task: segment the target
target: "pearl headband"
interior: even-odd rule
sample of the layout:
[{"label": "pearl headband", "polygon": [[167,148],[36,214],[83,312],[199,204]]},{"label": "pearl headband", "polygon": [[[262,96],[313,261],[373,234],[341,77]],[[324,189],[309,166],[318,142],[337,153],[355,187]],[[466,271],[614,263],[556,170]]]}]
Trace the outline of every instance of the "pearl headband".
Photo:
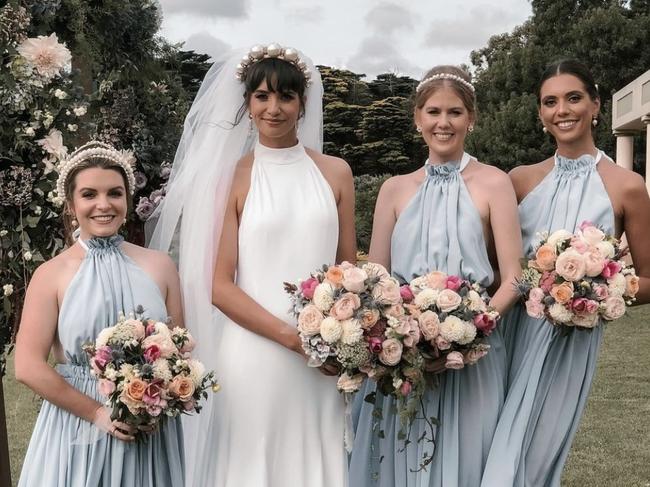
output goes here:
[{"label": "pearl headband", "polygon": [[303,74],[305,78],[307,87],[311,84],[311,72],[308,68],[305,62],[300,59],[299,53],[296,49],[289,47],[283,47],[275,42],[266,46],[262,45],[257,45],[253,46],[237,65],[236,78],[242,82],[246,79],[248,69],[254,64],[264,59],[275,58],[289,62],[299,69]]},{"label": "pearl headband", "polygon": [[417,85],[416,89],[416,93],[418,93],[422,90],[425,85],[432,81],[437,80],[450,80],[458,82],[465,86],[469,89],[474,93],[475,89],[473,85],[461,77],[460,76],[448,73],[438,73],[424,79]]},{"label": "pearl headband", "polygon": [[62,161],[59,168],[59,176],[57,180],[57,192],[59,197],[64,198],[65,194],[66,181],[71,171],[76,167],[88,160],[94,158],[99,158],[111,161],[122,168],[126,174],[129,194],[133,195],[135,188],[135,177],[134,173],[135,157],[131,151],[119,151],[107,144],[96,141],[92,141],[75,150],[70,156]]}]

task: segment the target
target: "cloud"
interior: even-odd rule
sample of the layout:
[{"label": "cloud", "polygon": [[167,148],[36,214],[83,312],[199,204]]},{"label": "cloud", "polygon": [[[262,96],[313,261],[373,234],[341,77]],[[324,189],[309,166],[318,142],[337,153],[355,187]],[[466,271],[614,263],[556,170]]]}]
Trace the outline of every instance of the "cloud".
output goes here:
[{"label": "cloud", "polygon": [[392,72],[419,76],[421,71],[419,67],[410,62],[398,49],[393,41],[389,38],[378,36],[373,36],[362,40],[359,50],[349,60],[347,64],[352,71],[360,73],[364,73],[370,77],[374,77],[378,74]]},{"label": "cloud", "polygon": [[510,10],[506,10],[490,5],[484,5],[471,8],[468,12],[458,16],[453,20],[443,20],[432,23],[425,38],[425,46],[437,48],[478,48],[485,44],[491,36],[511,30],[513,26],[521,22],[521,17]]},{"label": "cloud", "polygon": [[386,1],[382,1],[370,10],[367,14],[365,18],[367,25],[376,32],[390,35],[397,31],[404,29],[412,29],[414,25],[413,15],[409,10],[398,4]]},{"label": "cloud", "polygon": [[164,14],[184,13],[199,16],[237,18],[244,18],[248,17],[249,3],[250,0],[161,0]]},{"label": "cloud", "polygon": [[217,58],[226,51],[230,50],[231,46],[227,43],[215,37],[206,31],[202,31],[190,36],[185,43],[183,48],[186,50],[193,50],[198,53],[210,55],[213,58]]},{"label": "cloud", "polygon": [[292,8],[291,12],[287,14],[287,18],[289,18],[292,22],[297,24],[306,23],[318,23],[322,19],[324,14],[324,10],[322,6],[297,6]]}]

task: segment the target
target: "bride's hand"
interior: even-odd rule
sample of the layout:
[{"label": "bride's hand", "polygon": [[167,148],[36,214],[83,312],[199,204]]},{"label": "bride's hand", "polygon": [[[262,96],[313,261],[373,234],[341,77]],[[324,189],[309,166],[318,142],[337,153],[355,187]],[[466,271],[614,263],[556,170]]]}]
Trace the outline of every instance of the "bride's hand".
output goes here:
[{"label": "bride's hand", "polygon": [[324,364],[319,367],[320,372],[325,375],[328,376],[337,376],[339,373],[339,369],[338,365],[329,362],[325,362]]},{"label": "bride's hand", "polygon": [[115,420],[111,420],[111,415],[109,410],[104,406],[99,406],[95,412],[93,419],[93,423],[97,428],[122,441],[130,442],[135,440],[135,436],[136,428],[131,425]]}]

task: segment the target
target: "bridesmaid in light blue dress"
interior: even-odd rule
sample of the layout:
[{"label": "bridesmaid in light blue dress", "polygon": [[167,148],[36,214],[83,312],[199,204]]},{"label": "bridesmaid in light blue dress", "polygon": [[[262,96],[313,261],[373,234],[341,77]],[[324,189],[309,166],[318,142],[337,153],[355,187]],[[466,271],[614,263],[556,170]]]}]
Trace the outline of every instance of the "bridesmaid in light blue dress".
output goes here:
[{"label": "bridesmaid in light blue dress", "polygon": [[[591,129],[596,125],[600,103],[597,88],[589,71],[579,62],[568,60],[550,66],[544,75],[539,89],[540,117],[545,128],[557,141],[557,151],[554,157],[538,164],[514,169],[511,176],[518,197],[525,255],[529,255],[539,238],[538,232],[565,229],[573,233],[585,219],[597,224],[607,233],[619,235],[625,231],[640,281],[639,303],[647,302],[649,297],[650,251],[647,241],[650,224],[650,201],[642,178],[634,173],[615,165],[613,161],[595,147]],[[544,320],[530,318],[519,304],[507,317],[508,351],[510,357],[509,390],[488,459],[482,485],[486,487],[557,487],[590,391],[603,334],[603,325],[588,331],[576,330],[565,336]]]},{"label": "bridesmaid in light blue dress", "polygon": [[[403,283],[433,270],[439,270],[490,286],[493,281],[493,263],[499,267],[503,284],[496,289],[490,304],[503,313],[516,299],[513,282],[519,271],[520,240],[514,190],[506,174],[495,168],[482,164],[463,151],[464,138],[475,122],[475,98],[468,74],[453,66],[440,66],[431,70],[417,89],[415,119],[418,130],[429,147],[429,158],[423,168],[409,174],[389,179],[381,188],[376,207],[369,260],[383,264]],[[416,440],[426,429],[426,423],[420,419],[414,423],[410,444],[406,447],[399,437],[400,419],[395,415],[394,400],[377,392],[376,405],[382,410],[381,419],[376,419],[375,406],[364,401],[364,397],[376,389],[374,382],[368,381],[355,398],[353,415],[356,425],[356,436],[350,464],[350,485],[357,487],[371,486],[424,487],[473,487],[479,484],[501,407],[505,398],[506,378],[506,356],[501,333],[498,329],[489,337],[490,351],[478,364],[458,370],[446,371],[441,363],[434,364],[440,382],[437,388],[426,392],[424,401],[427,417],[435,416],[441,423],[435,431],[436,448],[432,463],[424,469],[418,469],[424,453],[431,453],[431,444]],[[383,438],[379,439],[379,430],[383,430]]]},{"label": "bridesmaid in light blue dress", "polygon": [[[91,154],[99,145],[92,144],[78,150],[79,161],[65,180],[66,210],[80,230],[80,236],[74,245],[37,269],[27,291],[20,329],[17,338],[15,363],[16,377],[44,399],[24,461],[18,485],[26,487],[177,487],[183,485],[184,470],[181,420],[167,419],[156,429],[141,427],[147,438],[135,441],[135,427],[111,419],[109,410],[104,406],[82,346],[94,341],[103,328],[116,324],[121,313],[127,314],[142,305],[146,317],[163,321],[170,315],[177,325],[183,326],[178,279],[173,263],[166,255],[127,243],[116,234],[126,215],[128,190],[127,165],[114,162],[120,155],[110,147],[112,159]],[[58,365],[54,368],[48,365],[47,360],[50,351]]]}]

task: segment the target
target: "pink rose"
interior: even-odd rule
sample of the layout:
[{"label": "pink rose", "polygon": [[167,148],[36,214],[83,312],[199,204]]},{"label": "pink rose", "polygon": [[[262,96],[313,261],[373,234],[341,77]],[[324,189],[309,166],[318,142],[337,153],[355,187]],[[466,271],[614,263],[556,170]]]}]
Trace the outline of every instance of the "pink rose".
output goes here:
[{"label": "pink rose", "polygon": [[447,354],[446,359],[445,367],[448,369],[453,369],[458,370],[463,368],[465,364],[464,361],[464,357],[462,353],[454,351]]},{"label": "pink rose", "polygon": [[578,253],[583,254],[589,249],[589,246],[587,242],[583,240],[579,237],[574,236],[571,238],[571,242],[570,244],[571,248],[575,249]]},{"label": "pink rose", "polygon": [[555,282],[556,276],[556,271],[548,272],[550,271],[544,271],[540,279],[540,288],[546,293],[550,292],[550,290]]},{"label": "pink rose", "polygon": [[609,291],[607,286],[602,284],[598,284],[593,287],[593,291],[598,300],[602,301],[606,299],[609,295]]},{"label": "pink rose", "polygon": [[142,340],[145,336],[146,331],[143,324],[140,320],[132,319],[132,318],[124,321],[124,326],[128,326],[133,335],[136,340]]},{"label": "pink rose", "polygon": [[361,304],[359,296],[350,292],[348,292],[341,295],[337,301],[335,302],[330,310],[329,314],[336,319],[342,321],[350,318],[354,315],[355,310],[359,308]]},{"label": "pink rose", "polygon": [[496,320],[486,313],[481,313],[483,314],[476,315],[473,320],[474,324],[479,331],[486,335],[490,335],[496,326]]},{"label": "pink rose", "polygon": [[307,280],[300,283],[300,286],[302,294],[305,298],[310,300],[313,299],[315,289],[319,283],[318,279],[313,277]]},{"label": "pink rose", "polygon": [[409,348],[414,347],[420,341],[421,337],[420,329],[418,323],[415,319],[410,319],[408,320],[410,327],[408,334],[403,340],[404,345]]},{"label": "pink rose", "polygon": [[370,337],[368,340],[369,347],[370,351],[374,354],[378,354],[381,353],[382,349],[382,339],[378,337]]},{"label": "pink rose", "polygon": [[115,383],[109,380],[105,379],[99,379],[97,388],[99,393],[104,396],[107,397],[114,392],[116,388]]},{"label": "pink rose", "polygon": [[440,331],[440,323],[439,318],[437,314],[431,311],[427,310],[420,315],[418,319],[419,325],[425,340],[429,341],[435,339],[439,335]]},{"label": "pink rose", "polygon": [[166,336],[159,333],[155,333],[143,339],[142,346],[145,350],[153,345],[157,346],[160,352],[160,357],[164,358],[168,358],[178,351],[170,336]]},{"label": "pink rose", "polygon": [[571,249],[569,249],[559,255],[556,261],[556,273],[566,280],[574,282],[580,280],[585,276],[586,268],[586,262],[584,257],[576,251]]},{"label": "pink rose", "polygon": [[426,275],[425,278],[427,284],[430,288],[440,290],[445,289],[447,285],[447,274],[439,271],[433,271]]},{"label": "pink rose", "polygon": [[465,363],[469,365],[474,365],[483,357],[488,354],[488,350],[485,346],[480,348],[473,348],[468,351],[464,356]]},{"label": "pink rose", "polygon": [[320,326],[325,316],[321,312],[315,305],[309,304],[301,311],[298,317],[298,329],[304,336],[314,336],[320,332]]},{"label": "pink rose", "polygon": [[529,299],[525,302],[526,310],[528,315],[534,318],[540,319],[544,317],[544,313],[545,307],[543,303],[537,301],[533,301]]},{"label": "pink rose", "polygon": [[385,315],[391,317],[398,318],[402,317],[405,313],[404,307],[400,304],[393,304],[388,308],[384,311]]},{"label": "pink rose", "polygon": [[160,378],[151,382],[146,388],[144,392],[142,400],[145,404],[155,406],[163,406],[167,404],[163,397],[163,390],[161,386],[163,381]]},{"label": "pink rose", "polygon": [[625,302],[622,297],[616,296],[610,296],[604,301],[603,306],[603,310],[602,315],[604,319],[609,320],[614,320],[618,319],[624,315],[626,307]]},{"label": "pink rose", "polygon": [[148,363],[152,363],[159,358],[160,358],[161,353],[159,347],[155,344],[153,344],[144,350],[143,356]]},{"label": "pink rose", "polygon": [[405,284],[400,287],[400,295],[402,299],[405,303],[409,303],[414,299],[414,295],[409,285]]},{"label": "pink rose", "polygon": [[155,333],[155,322],[153,321],[149,321],[145,328],[145,335],[148,336],[149,336]]},{"label": "pink rose", "polygon": [[614,261],[608,261],[605,265],[602,271],[602,275],[607,279],[611,278],[613,276],[621,271],[622,267],[618,262]]},{"label": "pink rose", "polygon": [[593,314],[597,311],[599,306],[597,302],[595,301],[584,298],[577,298],[572,301],[571,306],[572,311],[577,315],[582,317]]},{"label": "pink rose", "polygon": [[343,279],[342,284],[345,289],[353,293],[359,293],[366,289],[365,281],[368,277],[365,271],[356,267],[350,267],[343,270]]},{"label": "pink rose", "polygon": [[410,328],[410,318],[405,316],[400,318],[397,323],[390,324],[392,329],[395,333],[404,336],[409,334]]},{"label": "pink rose", "polygon": [[461,304],[462,300],[461,296],[456,292],[449,289],[443,289],[437,296],[436,303],[440,310],[447,313],[457,308]]},{"label": "pink rose", "polygon": [[409,395],[412,389],[412,384],[408,381],[404,381],[400,387],[400,394],[405,397]]},{"label": "pink rose", "polygon": [[456,276],[448,276],[446,282],[446,288],[451,290],[454,291],[458,291],[462,285],[463,281],[460,277]]},{"label": "pink rose", "polygon": [[535,302],[540,302],[544,299],[546,295],[542,289],[540,288],[532,288],[529,293],[529,299]]},{"label": "pink rose", "polygon": [[346,270],[348,269],[355,268],[356,266],[348,261],[343,261],[339,266],[342,270]]},{"label": "pink rose", "polygon": [[401,302],[400,287],[397,281],[391,278],[380,280],[375,286],[372,291],[372,296],[378,303],[386,305],[398,304]]},{"label": "pink rose", "polygon": [[586,228],[591,226],[595,226],[593,222],[586,220],[584,220],[584,221],[580,223],[579,228],[580,231],[582,231]]},{"label": "pink rose", "polygon": [[437,335],[435,339],[435,344],[439,350],[448,350],[451,346],[451,344],[440,335]]},{"label": "pink rose", "polygon": [[104,346],[97,349],[93,358],[94,362],[101,371],[103,371],[105,367],[108,363],[112,361],[112,349],[108,346]]},{"label": "pink rose", "polygon": [[600,251],[596,248],[591,247],[584,255],[586,264],[586,275],[591,277],[595,277],[600,275],[603,269],[605,264],[605,260],[601,255]]},{"label": "pink rose", "polygon": [[379,356],[379,360],[386,365],[391,366],[395,366],[400,362],[402,355],[403,347],[401,342],[397,339],[389,338],[382,343],[382,350]]},{"label": "pink rose", "polygon": [[604,232],[599,229],[596,226],[590,225],[581,229],[582,234],[584,239],[591,245],[595,245],[600,242],[604,240],[605,236]]}]

